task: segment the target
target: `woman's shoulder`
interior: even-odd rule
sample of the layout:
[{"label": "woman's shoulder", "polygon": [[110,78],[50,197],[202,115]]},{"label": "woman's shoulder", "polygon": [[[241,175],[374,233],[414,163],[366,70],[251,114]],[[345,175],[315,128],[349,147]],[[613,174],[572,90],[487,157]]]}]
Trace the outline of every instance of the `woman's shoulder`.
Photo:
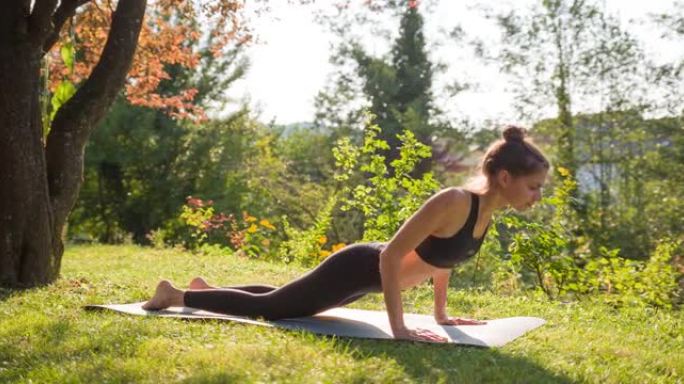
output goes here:
[{"label": "woman's shoulder", "polygon": [[454,209],[460,211],[468,208],[470,204],[471,196],[472,192],[469,191],[460,187],[451,186],[453,187],[444,188],[439,191],[435,193],[434,197],[438,198],[442,200],[446,208],[450,209]]}]

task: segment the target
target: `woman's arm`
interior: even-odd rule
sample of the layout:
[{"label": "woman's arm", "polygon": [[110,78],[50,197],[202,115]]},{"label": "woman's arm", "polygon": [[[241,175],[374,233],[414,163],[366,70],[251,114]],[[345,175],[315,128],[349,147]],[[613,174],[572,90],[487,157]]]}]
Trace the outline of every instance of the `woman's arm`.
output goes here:
[{"label": "woman's arm", "polygon": [[401,258],[399,254],[390,254],[383,251],[380,258],[380,270],[385,303],[388,314],[390,324],[393,334],[396,336],[406,331],[403,319],[403,311],[401,297],[401,289],[399,279],[399,273]]},{"label": "woman's arm", "polygon": [[400,228],[380,255],[380,271],[385,302],[390,324],[395,337],[404,338],[433,339],[432,337],[418,334],[414,331],[407,329],[404,324],[399,271],[402,258],[415,249],[426,237],[442,228],[445,223],[447,213],[455,192],[454,188],[447,188],[438,192],[428,199]]},{"label": "woman's arm", "polygon": [[486,324],[486,321],[449,317],[446,312],[447,295],[449,279],[452,270],[441,270],[434,274],[433,273],[434,296],[435,305],[434,308],[434,318],[437,323],[443,325],[482,325]]},{"label": "woman's arm", "polygon": [[437,323],[445,322],[448,318],[446,311],[447,295],[447,291],[451,270],[441,270],[433,275],[434,299],[434,317]]},{"label": "woman's arm", "polygon": [[451,270],[447,270],[443,271],[441,270],[433,275],[434,295],[435,304],[434,311],[434,317],[436,322],[441,325],[482,325],[486,324],[486,321],[449,317],[446,312],[447,293],[450,274],[451,274]]}]

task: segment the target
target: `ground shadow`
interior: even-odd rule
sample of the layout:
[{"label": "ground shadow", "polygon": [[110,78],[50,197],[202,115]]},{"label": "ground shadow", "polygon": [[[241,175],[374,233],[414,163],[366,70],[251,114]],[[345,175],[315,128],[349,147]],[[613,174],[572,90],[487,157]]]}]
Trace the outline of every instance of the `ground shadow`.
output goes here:
[{"label": "ground shadow", "polygon": [[[497,349],[449,344],[445,345],[392,340],[372,340],[318,335],[334,341],[331,345],[335,352],[355,359],[362,364],[370,358],[378,358],[396,363],[411,380],[416,382],[501,383],[572,383],[569,378],[549,371],[524,356],[510,356]],[[108,346],[123,338],[144,338],[149,332],[133,328],[122,334],[115,328],[81,346],[71,349],[67,353],[55,347],[76,336],[75,325],[64,319],[55,319],[41,327],[41,342],[52,346],[48,351],[38,348],[26,350],[18,355],[14,345],[0,343],[0,360],[11,361],[16,370],[0,372],[0,381],[7,380],[11,382],[24,379],[31,371],[46,367],[61,359],[78,360],[93,359],[93,352],[97,355],[105,351],[114,360],[124,359],[134,353],[135,345],[130,345],[131,350],[113,353]],[[141,373],[130,367],[123,369],[119,364],[110,364],[109,358],[98,362],[94,365],[71,372],[64,377],[88,381],[102,376],[112,381],[131,382],[141,379]],[[240,382],[243,377],[233,372],[228,372],[218,369],[193,373],[179,380],[189,383]],[[310,334],[302,330],[283,330],[283,332]]]},{"label": "ground shadow", "polygon": [[[546,369],[530,359],[523,356],[513,356],[503,353],[502,349],[450,344],[445,345],[395,340],[374,340],[362,338],[316,335],[319,337],[334,340],[334,348],[340,353],[348,355],[362,362],[370,357],[379,357],[392,360],[401,367],[406,374],[418,382],[486,382],[509,383],[525,382],[564,383],[573,382],[569,378]],[[295,326],[283,327],[282,331],[298,334],[311,334],[295,325]],[[195,318],[182,318],[182,320],[192,321],[200,320]],[[211,373],[205,379],[210,381],[215,378]],[[202,378],[193,376],[192,380],[202,381]],[[214,322],[217,319],[200,319]],[[368,326],[365,322],[358,326]]]},{"label": "ground shadow", "polygon": [[23,288],[12,288],[0,287],[0,302],[7,300],[10,297],[15,295],[29,292],[29,289]]},{"label": "ground shadow", "polygon": [[520,356],[511,356],[503,353],[498,349],[466,345],[438,344],[391,340],[373,340],[346,338],[336,338],[335,348],[342,353],[351,354],[355,359],[364,360],[373,357],[390,358],[402,367],[405,373],[417,382],[438,382],[442,381],[460,383],[574,383],[570,378],[550,371],[527,358]]}]

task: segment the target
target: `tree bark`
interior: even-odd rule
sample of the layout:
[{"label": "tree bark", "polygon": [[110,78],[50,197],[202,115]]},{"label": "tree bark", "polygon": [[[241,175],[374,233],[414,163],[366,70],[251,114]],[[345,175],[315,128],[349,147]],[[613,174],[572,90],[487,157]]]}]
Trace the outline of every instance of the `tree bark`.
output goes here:
[{"label": "tree bark", "polygon": [[12,286],[30,286],[39,281],[49,281],[55,278],[55,261],[51,240],[53,231],[51,210],[49,202],[39,100],[39,74],[41,54],[29,41],[19,38],[19,42],[4,40],[0,45],[0,128],[2,132],[0,142],[0,284]]},{"label": "tree bark", "polygon": [[63,253],[62,230],[76,199],[82,182],[84,148],[90,132],[104,116],[123,85],[134,55],[146,5],[146,0],[120,0],[114,13],[108,39],[100,59],[89,78],[81,85],[76,93],[57,113],[46,144],[43,140],[39,94],[41,90],[40,68],[44,47],[49,46],[57,28],[62,28],[64,15],[71,13],[76,9],[67,8],[84,2],[62,1],[58,9],[54,9],[56,1],[37,1],[31,15],[28,1],[15,1],[2,4],[0,22],[0,128],[2,135],[0,142],[0,286],[29,287],[50,283],[58,277]]}]

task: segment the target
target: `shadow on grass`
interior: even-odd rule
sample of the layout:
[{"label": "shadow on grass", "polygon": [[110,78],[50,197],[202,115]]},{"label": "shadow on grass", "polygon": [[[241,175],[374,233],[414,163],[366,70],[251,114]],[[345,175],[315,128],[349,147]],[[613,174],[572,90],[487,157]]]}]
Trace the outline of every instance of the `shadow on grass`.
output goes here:
[{"label": "shadow on grass", "polygon": [[[136,371],[136,367],[125,364],[128,359],[135,358],[138,343],[130,340],[142,340],[153,335],[149,329],[133,327],[122,332],[122,327],[101,326],[96,337],[79,329],[87,324],[73,324],[70,319],[55,319],[47,323],[37,324],[35,329],[25,331],[32,339],[20,335],[0,343],[0,361],[10,362],[10,366],[0,370],[0,382],[22,381],[33,375],[74,382],[94,382],[99,381],[134,382],[148,378],[154,372]],[[378,358],[398,365],[411,380],[417,382],[504,383],[572,383],[569,378],[552,372],[523,356],[504,355],[500,350],[467,346],[418,343],[403,341],[358,339],[317,336],[333,340],[332,347],[337,353],[356,359],[362,365],[370,358]],[[238,373],[227,371],[217,367],[217,369],[195,371],[185,377],[177,377],[178,381],[189,383],[241,382],[247,379]],[[83,366],[58,367],[62,361],[83,362]],[[83,340],[69,346],[64,346],[71,340]],[[29,342],[32,348],[20,347],[24,342]],[[281,331],[295,334],[303,331]],[[51,346],[46,349],[39,346]]]},{"label": "shadow on grass", "polygon": [[147,335],[147,332],[139,332],[133,329],[125,333],[118,331],[104,332],[94,337],[85,337],[80,324],[75,324],[72,319],[59,318],[45,323],[38,323],[14,333],[10,340],[1,340],[0,345],[0,383],[29,382],[81,382],[88,383],[111,382],[138,382],[145,377],[133,368],[123,366],[122,362],[130,357],[135,347],[134,344],[125,345],[124,350],[117,350],[111,345],[124,345],[126,340]]},{"label": "shadow on grass", "polygon": [[[501,349],[449,344],[445,345],[421,343],[404,341],[376,340],[316,335],[318,337],[334,340],[333,347],[338,353],[345,354],[361,362],[373,357],[392,361],[401,367],[403,372],[417,382],[477,382],[516,383],[523,382],[546,383],[569,383],[574,382],[567,377],[548,370],[525,356],[514,356],[502,353]],[[188,379],[194,382],[214,382],[221,379],[222,374],[217,376],[215,372],[207,372]],[[299,329],[280,329],[294,335],[301,333],[311,334]],[[195,321],[199,320],[213,322],[213,319],[189,319],[181,318],[185,321]]]},{"label": "shadow on grass", "polygon": [[18,294],[28,292],[28,289],[16,288],[12,288],[0,287],[0,302],[7,300],[10,297],[16,294]]},{"label": "shadow on grass", "polygon": [[41,285],[30,287],[16,287],[0,286],[0,302],[5,301],[11,297],[28,295],[39,290],[48,288],[57,287],[61,284],[63,279],[59,279],[49,284]]},{"label": "shadow on grass", "polygon": [[392,360],[401,367],[405,373],[417,382],[497,383],[573,383],[568,377],[551,372],[532,361],[523,357],[506,355],[495,349],[473,346],[448,344],[448,345],[422,343],[406,341],[373,340],[338,338],[334,348],[343,353],[348,353],[354,358],[360,360],[376,357]]}]

